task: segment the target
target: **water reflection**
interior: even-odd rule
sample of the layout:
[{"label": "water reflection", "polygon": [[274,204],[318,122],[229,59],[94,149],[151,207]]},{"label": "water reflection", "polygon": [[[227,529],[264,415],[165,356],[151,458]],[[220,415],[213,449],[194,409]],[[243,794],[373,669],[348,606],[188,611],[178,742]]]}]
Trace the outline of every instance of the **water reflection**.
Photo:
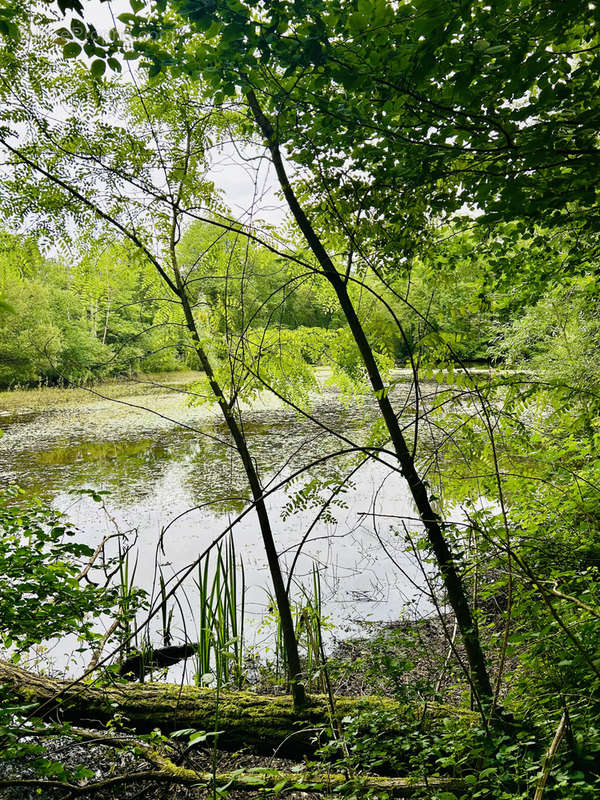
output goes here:
[{"label": "water reflection", "polygon": [[[191,407],[178,394],[153,390],[152,394],[138,399],[145,409],[124,408],[107,403],[91,402],[74,410],[45,410],[4,420],[5,434],[0,440],[0,480],[11,480],[57,504],[80,529],[82,540],[94,543],[117,527],[138,532],[138,584],[150,589],[159,567],[168,578],[186,566],[247,506],[248,492],[245,476],[224,423],[210,411]],[[313,562],[323,569],[325,611],[336,625],[346,624],[354,616],[388,619],[399,617],[406,599],[415,596],[409,582],[382,552],[378,539],[384,538],[412,579],[419,579],[418,571],[402,553],[402,542],[391,521],[370,514],[414,515],[405,484],[384,466],[370,462],[354,474],[351,490],[316,524],[297,564],[297,580],[310,575]],[[243,426],[263,482],[276,484],[295,471],[348,445],[310,421],[284,408],[263,408],[246,412]],[[295,514],[280,516],[306,478],[271,493],[267,499],[283,564],[287,570],[305,533],[318,511],[310,502],[297,507]],[[259,531],[252,512],[235,527],[236,548],[244,560],[248,586],[247,607],[259,620],[265,608],[268,578]],[[367,404],[341,404],[334,393],[326,391],[316,404],[314,414],[323,424],[361,445],[367,441],[377,410]],[[361,456],[346,454],[311,467],[309,478],[331,479],[333,467],[341,477],[355,469]],[[107,491],[108,518],[88,496],[74,496],[69,492],[86,488]],[[161,532],[176,518],[162,541],[164,551],[157,546]],[[192,613],[179,621],[180,627],[193,625]],[[321,491],[326,499],[333,487]],[[167,418],[184,423],[184,429]]]}]

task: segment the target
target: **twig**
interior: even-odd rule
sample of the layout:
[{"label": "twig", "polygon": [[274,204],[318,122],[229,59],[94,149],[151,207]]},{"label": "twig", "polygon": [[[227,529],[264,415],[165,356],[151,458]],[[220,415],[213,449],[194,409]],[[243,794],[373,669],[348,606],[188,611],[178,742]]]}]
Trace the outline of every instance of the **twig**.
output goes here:
[{"label": "twig", "polygon": [[565,710],[562,715],[554,736],[553,740],[546,754],[540,777],[537,784],[533,800],[541,800],[545,789],[555,756],[566,729],[567,721],[567,714]]}]

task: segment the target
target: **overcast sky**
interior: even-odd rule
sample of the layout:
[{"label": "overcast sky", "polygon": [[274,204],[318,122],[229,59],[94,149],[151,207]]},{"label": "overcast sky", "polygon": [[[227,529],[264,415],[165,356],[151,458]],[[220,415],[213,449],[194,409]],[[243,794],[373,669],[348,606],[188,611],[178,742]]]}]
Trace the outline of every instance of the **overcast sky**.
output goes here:
[{"label": "overcast sky", "polygon": [[[283,222],[285,215],[285,205],[275,194],[275,177],[272,169],[265,159],[258,158],[264,151],[243,152],[244,157],[252,157],[251,161],[245,164],[233,144],[226,144],[219,152],[215,152],[211,160],[211,171],[210,178],[223,193],[223,199],[240,221],[249,222],[249,215],[254,219],[260,219],[277,227]],[[103,3],[98,0],[90,0],[84,4],[86,21],[93,24],[100,33],[106,34],[114,25],[113,20],[121,14],[132,10],[128,0],[111,0]]]}]

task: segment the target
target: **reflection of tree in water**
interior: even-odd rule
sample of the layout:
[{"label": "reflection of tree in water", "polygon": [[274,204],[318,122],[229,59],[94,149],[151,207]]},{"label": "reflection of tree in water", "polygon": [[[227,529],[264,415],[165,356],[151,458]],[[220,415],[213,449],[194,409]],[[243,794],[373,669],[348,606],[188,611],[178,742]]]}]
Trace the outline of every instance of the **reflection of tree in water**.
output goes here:
[{"label": "reflection of tree in water", "polygon": [[73,445],[46,450],[36,454],[36,461],[45,466],[62,466],[85,462],[89,467],[96,464],[105,466],[108,461],[113,466],[128,459],[131,466],[133,460],[142,462],[150,458],[163,458],[168,457],[167,450],[154,442],[147,439],[128,441],[86,441]]},{"label": "reflection of tree in water", "polygon": [[[31,436],[25,434],[14,441],[9,457],[4,463],[3,480],[19,482],[24,488],[50,501],[60,492],[91,487],[111,492],[111,504],[116,507],[133,503],[148,506],[165,499],[165,480],[191,505],[208,504],[211,513],[221,516],[240,513],[250,500],[246,478],[226,427],[219,419],[207,419],[195,430],[182,429],[129,431],[125,437],[100,438],[106,433],[100,425],[94,430],[69,430],[68,420],[59,437],[45,441],[38,439],[38,450],[31,452]],[[243,424],[252,453],[264,483],[274,482],[347,445],[311,421],[288,409],[277,409],[244,411]],[[360,445],[366,442],[373,411],[370,404],[341,406],[335,394],[326,393],[313,409],[315,416],[326,426]],[[295,493],[303,481],[314,479],[331,484],[333,464],[341,480],[356,456],[347,455],[312,466],[307,476],[289,488],[290,494]]]},{"label": "reflection of tree in water", "polygon": [[177,457],[177,451],[170,447],[166,437],[102,441],[94,440],[79,441],[68,445],[50,447],[32,454],[22,453],[13,459],[12,467],[21,485],[31,490],[35,487],[41,495],[49,499],[59,491],[91,486],[110,490],[116,502],[125,502],[149,495],[164,471],[164,465]]},{"label": "reflection of tree in water", "polygon": [[[322,481],[331,487],[333,462],[325,461],[312,465],[318,459],[348,447],[334,435],[304,417],[285,409],[263,411],[249,411],[244,414],[244,430],[260,475],[265,483],[273,479],[274,483],[293,472],[311,465],[306,479]],[[232,441],[224,424],[217,422],[213,429],[214,438],[197,437],[187,457],[182,480],[194,504],[210,503],[213,514],[240,513],[249,500],[246,477],[236,453],[230,445]],[[371,408],[343,408],[330,402],[318,409],[319,419],[331,430],[343,431],[345,436],[360,444],[365,441]],[[341,479],[356,457],[354,453],[335,458],[336,471]],[[296,482],[290,491],[295,493],[299,488]]]}]

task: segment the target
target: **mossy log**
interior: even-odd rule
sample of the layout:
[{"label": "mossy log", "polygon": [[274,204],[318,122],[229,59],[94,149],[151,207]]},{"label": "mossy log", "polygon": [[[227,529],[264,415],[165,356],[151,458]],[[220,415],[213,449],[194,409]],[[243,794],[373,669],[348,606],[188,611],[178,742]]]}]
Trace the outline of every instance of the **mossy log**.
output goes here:
[{"label": "mossy log", "polygon": [[[304,711],[299,715],[294,713],[291,697],[285,696],[264,696],[249,691],[221,692],[219,696],[211,689],[162,683],[117,683],[107,686],[81,682],[77,683],[37,675],[0,660],[0,683],[7,685],[15,696],[25,702],[39,704],[38,716],[51,716],[93,727],[104,726],[118,711],[127,726],[139,732],[146,732],[158,727],[165,734],[185,727],[208,731],[215,730],[215,723],[222,732],[219,738],[220,746],[230,749],[247,747],[257,753],[296,756],[312,753],[321,732],[327,731],[331,724],[329,705],[324,695],[313,695]],[[390,699],[378,697],[347,698],[338,696],[334,701],[338,719],[368,711],[387,712],[400,723],[413,713],[404,706]]]},{"label": "mossy log", "polygon": [[215,774],[166,765],[159,769],[135,772],[90,783],[77,784],[47,779],[0,779],[0,787],[19,787],[42,790],[49,788],[67,790],[69,797],[110,790],[127,783],[138,785],[143,782],[187,785],[192,786],[200,793],[203,789],[213,797],[213,787],[254,793],[255,798],[273,789],[279,797],[292,792],[308,792],[334,798],[349,796],[355,798],[367,793],[379,792],[390,798],[411,798],[427,790],[431,792],[459,792],[465,789],[464,781],[454,779],[432,778],[425,783],[412,781],[405,778],[389,778],[378,776],[363,776],[354,778],[338,773],[307,773],[301,774],[276,771],[243,773],[242,770]]},{"label": "mossy log", "polygon": [[0,781],[0,787],[21,787],[43,791],[50,788],[65,790],[69,796],[88,796],[108,790],[113,791],[120,784],[166,783],[192,786],[199,791],[199,796],[213,797],[215,787],[220,795],[225,790],[252,792],[252,796],[271,795],[271,789],[279,796],[308,792],[328,797],[361,796],[376,793],[391,798],[411,798],[425,790],[436,792],[462,792],[465,788],[465,781],[454,778],[429,778],[425,783],[408,778],[365,775],[349,775],[333,771],[308,769],[305,765],[299,765],[296,771],[287,771],[274,768],[259,767],[214,773],[177,765],[160,749],[137,739],[133,745],[130,737],[123,739],[72,727],[69,734],[73,739],[113,746],[117,749],[133,746],[136,753],[148,762],[149,769],[112,775],[103,779],[76,783],[45,778],[22,778],[15,776]]}]

